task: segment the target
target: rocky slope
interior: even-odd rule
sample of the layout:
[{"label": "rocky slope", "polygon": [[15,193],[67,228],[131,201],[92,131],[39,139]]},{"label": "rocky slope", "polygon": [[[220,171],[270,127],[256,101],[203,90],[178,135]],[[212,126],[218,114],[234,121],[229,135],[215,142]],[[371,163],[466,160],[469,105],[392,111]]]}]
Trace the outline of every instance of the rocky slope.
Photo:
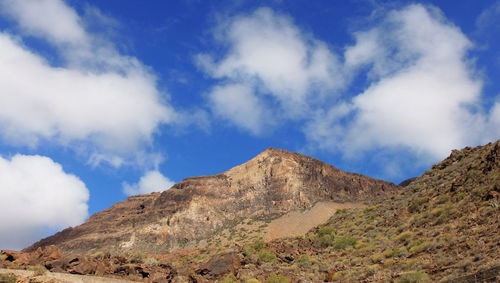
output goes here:
[{"label": "rocky slope", "polygon": [[313,158],[279,149],[269,148],[251,160],[226,172],[217,175],[188,178],[161,193],[134,196],[90,217],[88,221],[79,226],[66,229],[29,247],[24,251],[33,251],[39,247],[55,245],[66,251],[84,253],[107,251],[114,253],[135,251],[160,253],[185,248],[202,247],[219,231],[228,227],[233,227],[245,219],[271,219],[297,209],[309,209],[318,201],[352,202],[384,196],[399,189],[396,185],[357,174],[347,173]]},{"label": "rocky slope", "polygon": [[280,274],[294,282],[302,280],[348,282],[500,282],[500,171],[500,140],[484,146],[454,150],[449,157],[437,164],[412,182],[399,194],[360,210],[350,210],[340,211],[331,218],[328,223],[317,228],[304,237],[274,241],[264,246],[241,249],[240,256],[245,264],[235,274],[240,279],[253,277],[263,280],[273,273]]},{"label": "rocky slope", "polygon": [[0,268],[28,268],[39,267],[61,272],[119,277],[146,282],[222,282],[226,283],[251,282],[400,282],[500,282],[500,276],[500,216],[500,140],[487,145],[455,151],[447,158],[409,184],[401,193],[373,201],[371,206],[360,209],[341,209],[326,223],[310,231],[307,235],[276,240],[266,243],[261,238],[246,244],[234,243],[230,246],[181,250],[166,254],[139,254],[124,256],[101,253],[82,255],[74,255],[63,253],[54,246],[39,248],[31,253],[7,251],[0,252]]}]

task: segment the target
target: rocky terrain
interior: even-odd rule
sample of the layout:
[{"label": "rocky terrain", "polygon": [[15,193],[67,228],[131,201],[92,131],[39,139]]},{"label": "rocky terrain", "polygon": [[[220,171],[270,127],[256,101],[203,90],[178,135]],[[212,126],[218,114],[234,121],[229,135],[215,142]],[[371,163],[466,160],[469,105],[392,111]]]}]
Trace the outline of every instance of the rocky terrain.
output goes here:
[{"label": "rocky terrain", "polygon": [[[38,269],[79,274],[107,276],[146,282],[221,282],[226,283],[245,282],[249,283],[324,282],[500,282],[500,216],[500,140],[483,146],[453,151],[450,156],[407,184],[395,194],[373,200],[369,205],[361,208],[339,208],[327,222],[311,230],[307,234],[265,241],[256,237],[248,242],[235,241],[225,246],[207,246],[190,249],[181,249],[168,253],[132,253],[120,255],[103,252],[77,254],[61,250],[55,246],[38,247],[30,252],[3,251],[0,255],[0,268],[13,268]],[[278,150],[284,155],[277,164],[288,163],[285,159],[300,163],[304,160],[319,164],[316,160]],[[274,153],[265,152],[243,166],[250,164],[249,172],[260,160],[273,159]],[[330,197],[337,201],[351,200],[363,194],[350,193],[347,189],[338,198]],[[327,165],[320,165],[327,169],[318,172],[338,172],[337,176],[360,176],[339,171]],[[312,209],[301,212],[299,216],[315,215],[314,201],[310,201]],[[299,166],[296,172],[310,172],[307,166]],[[290,212],[278,219],[295,216],[297,212]],[[178,185],[187,184],[197,179],[188,179]],[[225,177],[216,176],[200,178],[227,178],[230,174]],[[151,205],[161,197],[158,193]],[[258,208],[256,215],[262,215]],[[380,181],[366,179],[375,183]],[[270,212],[264,216],[276,214]]]},{"label": "rocky terrain", "polygon": [[[500,140],[483,146],[453,151],[450,156],[414,180],[399,194],[360,210],[339,211],[325,224],[312,231],[305,237],[270,242],[265,249],[276,255],[277,263],[273,262],[269,269],[296,282],[299,278],[307,278],[312,281],[367,282],[500,282],[500,199]],[[259,278],[265,278],[265,274],[251,267],[248,275]]]},{"label": "rocky terrain", "polygon": [[251,160],[226,172],[217,175],[187,178],[165,192],[134,196],[92,216],[87,222],[77,227],[69,228],[36,243],[24,251],[34,251],[39,247],[55,245],[65,251],[84,253],[102,252],[121,253],[133,251],[164,253],[179,249],[203,247],[209,244],[211,238],[219,233],[245,221],[258,221],[265,222],[297,209],[302,210],[309,209],[319,201],[352,202],[384,196],[400,188],[394,184],[351,173],[347,173],[313,158],[279,149],[269,148]]}]

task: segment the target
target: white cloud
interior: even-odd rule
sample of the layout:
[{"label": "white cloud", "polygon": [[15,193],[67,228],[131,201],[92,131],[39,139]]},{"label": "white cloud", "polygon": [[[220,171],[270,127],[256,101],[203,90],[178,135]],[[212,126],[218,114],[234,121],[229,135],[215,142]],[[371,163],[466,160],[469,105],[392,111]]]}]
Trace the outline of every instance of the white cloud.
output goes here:
[{"label": "white cloud", "polygon": [[267,110],[258,97],[253,93],[253,89],[250,86],[234,84],[236,85],[227,85],[215,87],[209,95],[209,101],[212,111],[217,115],[229,121],[235,125],[247,130],[256,135],[261,134],[265,129],[263,128],[267,125],[272,125],[273,123]]},{"label": "white cloud", "polygon": [[41,237],[45,229],[59,229],[80,224],[87,216],[87,202],[89,194],[85,184],[77,177],[63,171],[61,165],[46,157],[38,156],[16,155],[10,159],[0,158],[0,198],[2,202],[2,213],[0,213],[0,249],[19,249],[25,247]]},{"label": "white cloud", "polygon": [[[228,51],[222,59],[216,62],[208,54],[203,54],[198,57],[198,64],[213,77],[227,81],[233,84],[252,86],[254,94],[261,97],[269,96],[280,105],[279,115],[291,119],[296,119],[302,117],[306,114],[310,104],[318,98],[309,94],[323,92],[338,88],[343,84],[336,56],[331,52],[326,44],[303,32],[295,26],[291,19],[266,8],[262,8],[249,15],[241,16],[233,18],[219,26],[216,36],[220,42],[228,47]],[[239,112],[232,112],[234,120],[244,121],[244,117],[237,117]],[[246,127],[253,133],[258,126]]]},{"label": "white cloud", "polygon": [[123,184],[123,192],[127,195],[147,194],[153,192],[160,192],[168,189],[174,185],[174,182],[170,180],[166,177],[160,172],[156,170],[150,171],[145,173],[140,179],[138,183],[134,184],[130,184],[126,183]]},{"label": "white cloud", "polygon": [[2,10],[18,23],[22,34],[38,37],[53,45],[62,59],[61,66],[54,66],[39,54],[25,46],[20,38],[6,32],[0,32],[0,126],[2,139],[14,145],[23,145],[36,146],[40,140],[44,140],[86,149],[93,156],[92,160],[104,160],[118,167],[131,158],[131,152],[139,152],[149,145],[156,130],[160,124],[173,122],[178,114],[167,104],[166,94],[159,91],[156,86],[156,77],[135,58],[122,55],[114,48],[112,43],[101,39],[86,32],[77,13],[62,0],[24,0],[20,1],[0,0]]},{"label": "white cloud", "polygon": [[[434,160],[445,156],[451,149],[481,142],[485,127],[486,118],[480,107],[481,81],[474,76],[474,71],[467,61],[467,52],[472,45],[459,29],[448,22],[436,11],[419,5],[412,5],[400,11],[393,11],[381,25],[367,32],[358,34],[356,44],[346,50],[346,62],[358,61],[359,65],[371,65],[371,73],[374,79],[369,87],[350,101],[351,109],[346,115],[352,115],[352,120],[342,123],[337,118],[320,117],[321,123],[311,123],[307,129],[314,133],[310,136],[321,145],[328,145],[328,139],[336,139],[344,150],[356,152],[376,148],[390,148],[407,147],[420,157]],[[318,138],[316,130],[324,131],[325,119],[332,125],[331,134]],[[314,124],[323,126],[318,128]]]},{"label": "white cloud", "polygon": [[496,102],[493,106],[490,113],[489,118],[487,125],[489,127],[485,132],[487,133],[484,138],[485,141],[489,141],[493,140],[498,139],[500,135],[499,131],[500,127],[500,102]]},{"label": "white cloud", "polygon": [[69,7],[61,0],[0,0],[0,6],[4,12],[1,12],[15,19],[23,30],[31,35],[43,37],[55,43],[62,43],[78,45],[89,40],[89,36],[81,26],[81,20],[74,10]]},{"label": "white cloud", "polygon": [[[253,134],[258,134],[270,119],[276,124],[290,119],[303,123],[304,133],[311,146],[342,153],[347,157],[359,156],[369,151],[384,151],[383,158],[395,157],[404,152],[411,152],[411,159],[427,163],[443,158],[451,149],[485,142],[500,137],[498,108],[489,109],[482,104],[482,82],[468,53],[475,45],[435,7],[413,4],[398,10],[389,11],[381,21],[373,24],[371,28],[353,33],[354,45],[345,47],[343,58],[339,59],[325,44],[302,31],[287,17],[264,7],[248,15],[233,17],[216,31],[217,39],[227,51],[217,61],[205,53],[198,57],[198,64],[214,78],[220,81],[207,98],[214,113]],[[267,116],[260,113],[273,113]]]}]

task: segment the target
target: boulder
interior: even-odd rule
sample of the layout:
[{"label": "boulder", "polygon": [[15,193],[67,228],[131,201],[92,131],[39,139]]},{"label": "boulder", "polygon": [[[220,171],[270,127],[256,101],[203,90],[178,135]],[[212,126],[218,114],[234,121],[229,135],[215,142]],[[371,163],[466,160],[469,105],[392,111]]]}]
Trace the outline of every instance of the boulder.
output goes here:
[{"label": "boulder", "polygon": [[10,250],[3,250],[2,249],[1,254],[5,256],[5,260],[3,261],[10,262],[11,262],[17,265],[25,265],[29,263],[30,261],[30,254],[28,253]]},{"label": "boulder", "polygon": [[90,261],[89,261],[84,258],[75,258],[69,262],[70,266],[66,269],[69,273],[73,274],[84,275],[91,274],[95,274],[96,269],[97,267],[97,263]]},{"label": "boulder", "polygon": [[209,279],[216,279],[224,276],[230,273],[235,275],[240,267],[240,259],[236,253],[227,253],[225,254],[220,254],[213,257],[205,264],[198,269],[196,273],[205,277]]}]

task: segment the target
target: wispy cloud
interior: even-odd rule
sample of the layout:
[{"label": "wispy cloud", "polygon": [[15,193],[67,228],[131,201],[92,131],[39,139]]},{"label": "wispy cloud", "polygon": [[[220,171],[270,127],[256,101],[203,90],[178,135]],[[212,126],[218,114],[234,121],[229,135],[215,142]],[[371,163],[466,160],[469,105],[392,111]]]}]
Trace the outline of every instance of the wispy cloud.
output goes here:
[{"label": "wispy cloud", "polygon": [[500,24],[498,20],[500,13],[500,1],[496,0],[492,5],[487,8],[480,14],[476,20],[476,27],[479,33],[488,33],[492,31],[492,30],[497,32],[500,31]]}]

